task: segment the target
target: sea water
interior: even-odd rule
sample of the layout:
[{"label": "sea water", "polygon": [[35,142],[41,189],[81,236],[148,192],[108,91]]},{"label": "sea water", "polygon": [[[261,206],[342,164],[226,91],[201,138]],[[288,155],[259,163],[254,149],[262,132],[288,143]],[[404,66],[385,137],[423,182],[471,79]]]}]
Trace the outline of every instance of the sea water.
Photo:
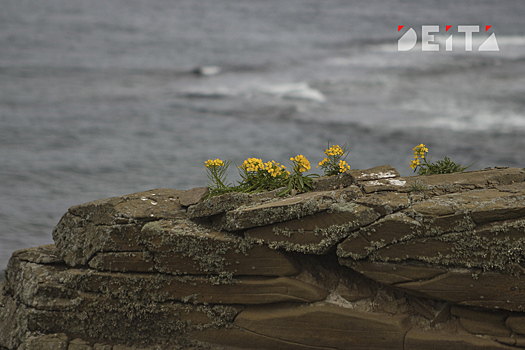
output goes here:
[{"label": "sea water", "polygon": [[[43,0],[39,1],[1,0],[0,23],[0,268],[5,267],[13,250],[52,243],[52,229],[71,205],[156,188],[186,189],[207,184],[204,161],[210,158],[230,159],[238,164],[250,156],[286,163],[289,158],[302,153],[313,163],[313,173],[328,144],[348,144],[350,152],[347,161],[354,169],[389,164],[397,168],[402,175],[411,175],[412,147],[424,142],[434,159],[448,158],[476,169],[493,166],[525,167],[525,3],[521,0],[491,1],[435,1],[251,0],[152,0],[147,2],[124,0]],[[421,38],[424,25],[440,25],[433,42],[442,44],[439,51],[422,51]],[[418,32],[419,42],[411,51],[398,52],[397,41],[409,27]],[[465,35],[457,30],[459,25],[477,25],[481,30],[473,36],[473,51],[465,51]],[[476,47],[494,32],[500,51],[479,52]],[[194,67],[218,67],[207,75],[193,74]],[[454,49],[446,52],[444,44],[452,34]],[[235,181],[235,170],[232,165],[230,180]]]}]

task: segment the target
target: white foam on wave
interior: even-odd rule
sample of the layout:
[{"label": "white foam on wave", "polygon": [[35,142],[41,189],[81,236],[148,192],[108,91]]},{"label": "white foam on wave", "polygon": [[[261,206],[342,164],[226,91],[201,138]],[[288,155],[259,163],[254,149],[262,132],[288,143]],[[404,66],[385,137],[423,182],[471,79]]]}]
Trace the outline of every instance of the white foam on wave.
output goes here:
[{"label": "white foam on wave", "polygon": [[508,112],[501,114],[479,113],[471,116],[454,118],[448,117],[438,118],[425,122],[425,126],[442,128],[460,132],[478,131],[490,131],[507,133],[525,130],[525,115]]},{"label": "white foam on wave", "polygon": [[215,87],[201,87],[191,89],[180,94],[182,97],[199,98],[227,98],[238,97],[251,98],[259,94],[269,95],[285,99],[304,100],[322,103],[326,101],[326,97],[318,90],[311,87],[305,82],[300,82],[296,83],[266,84],[254,86],[247,86],[243,88],[231,88],[223,86]]},{"label": "white foam on wave", "polygon": [[303,82],[298,83],[287,83],[281,84],[263,85],[256,88],[256,91],[266,94],[276,96],[287,99],[291,99],[308,100],[318,102],[326,102],[326,97],[319,91],[310,87],[307,83]]}]

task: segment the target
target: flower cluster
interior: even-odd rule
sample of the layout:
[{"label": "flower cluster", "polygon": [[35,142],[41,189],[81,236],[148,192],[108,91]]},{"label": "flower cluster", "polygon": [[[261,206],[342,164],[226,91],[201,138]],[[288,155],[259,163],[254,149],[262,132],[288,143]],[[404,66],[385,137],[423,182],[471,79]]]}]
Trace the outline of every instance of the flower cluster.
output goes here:
[{"label": "flower cluster", "polygon": [[[248,158],[238,168],[241,179],[236,186],[226,185],[226,171],[231,161],[223,161],[219,159],[214,160],[210,159],[205,162],[209,180],[210,196],[218,195],[229,192],[238,192],[253,193],[281,188],[279,195],[284,195],[290,193],[305,192],[313,189],[313,178],[320,176],[316,174],[304,175],[311,170],[311,162],[303,155],[299,155],[290,158],[290,171],[283,165],[273,160],[266,162],[258,158]],[[326,156],[319,164],[325,171],[325,175],[333,175],[345,172],[351,168],[345,161],[347,151],[346,144],[342,147],[337,145],[330,147],[329,143],[328,147],[324,152]]]},{"label": "flower cluster", "polygon": [[295,158],[293,157],[289,159],[293,162],[293,167],[295,172],[301,172],[299,173],[308,172],[311,168],[311,166],[309,161],[302,155],[297,155]]},{"label": "flower cluster", "polygon": [[268,172],[273,178],[278,177],[284,174],[284,175],[288,176],[291,172],[287,171],[285,166],[278,163],[272,160],[272,161],[265,163],[264,164],[264,170]]},{"label": "flower cluster", "polygon": [[339,145],[335,145],[326,149],[324,153],[328,156],[340,156],[344,155],[345,152]]},{"label": "flower cluster", "polygon": [[351,169],[350,167],[351,166],[347,164],[346,161],[342,160],[340,160],[338,166],[339,164],[339,172],[342,173],[347,171]]},{"label": "flower cluster", "polygon": [[225,162],[217,158],[214,160],[210,159],[204,162],[205,164],[209,181],[208,182],[208,186],[210,190],[210,195],[216,195],[225,193],[229,191],[230,186],[225,183],[226,179],[226,171],[230,164],[229,160]]},{"label": "flower cluster", "polygon": [[410,161],[410,167],[416,172],[420,175],[439,174],[444,174],[448,173],[461,172],[469,168],[472,164],[466,167],[460,165],[455,163],[445,156],[443,160],[439,160],[430,164],[428,157],[427,158],[428,149],[423,143],[413,148],[414,152],[414,159]]},{"label": "flower cluster", "polygon": [[244,161],[240,168],[242,168],[249,172],[256,172],[260,170],[264,169],[264,165],[261,159],[255,158],[248,158],[248,159]]},{"label": "flower cluster", "polygon": [[428,148],[423,144],[421,142],[421,144],[413,148],[414,152],[414,157],[415,159],[410,161],[410,167],[415,171],[417,167],[421,164],[420,158],[421,156],[421,160],[424,160],[428,152]]},{"label": "flower cluster", "polygon": [[350,167],[344,159],[347,157],[347,146],[346,144],[342,147],[338,146],[340,145],[329,146],[324,152],[326,156],[319,164],[317,167],[321,167],[324,171],[326,176],[334,175],[348,171]]},{"label": "flower cluster", "polygon": [[206,169],[207,168],[214,168],[222,166],[226,165],[225,164],[223,161],[217,158],[217,159],[214,160],[210,159],[205,162]]},{"label": "flower cluster", "polygon": [[258,192],[266,190],[270,190],[284,186],[284,182],[290,173],[287,171],[285,166],[278,163],[273,160],[265,163],[261,159],[255,158],[249,158],[244,161],[242,165],[238,167],[242,180],[237,189],[243,192]]}]

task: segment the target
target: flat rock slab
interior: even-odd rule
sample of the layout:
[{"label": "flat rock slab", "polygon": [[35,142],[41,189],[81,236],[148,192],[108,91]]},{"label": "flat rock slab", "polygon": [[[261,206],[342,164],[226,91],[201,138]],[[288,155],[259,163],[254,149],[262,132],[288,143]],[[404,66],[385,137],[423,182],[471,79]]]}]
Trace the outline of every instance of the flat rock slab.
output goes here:
[{"label": "flat rock slab", "polygon": [[525,219],[519,219],[491,223],[477,227],[471,230],[446,234],[437,237],[421,238],[393,244],[379,249],[370,254],[369,258],[374,261],[387,261],[400,263],[406,261],[427,263],[436,266],[451,266],[469,268],[479,268],[490,271],[497,271],[508,274],[521,273],[523,269],[520,264],[522,260],[522,251],[521,247],[525,246]]},{"label": "flat rock slab", "polygon": [[371,181],[384,179],[395,178],[400,176],[399,172],[393,167],[389,165],[384,165],[380,166],[374,167],[373,168],[358,170],[359,169],[347,171],[349,174],[353,176],[356,181]]},{"label": "flat rock slab", "polygon": [[403,349],[404,336],[411,326],[408,318],[364,313],[327,304],[300,307],[278,306],[260,308],[260,307],[247,308],[236,317],[234,324],[239,329],[220,331],[199,335],[200,339],[212,343],[223,345],[235,346],[238,339],[242,339],[242,348],[251,349],[373,349]]},{"label": "flat rock slab", "polygon": [[373,192],[375,193],[368,194],[362,197],[355,200],[355,203],[361,204],[374,209],[383,216],[388,215],[403,209],[408,208],[411,204],[408,197],[406,193],[390,192]]},{"label": "flat rock slab", "polygon": [[455,304],[464,306],[477,307],[489,310],[503,310],[524,312],[525,308],[525,294],[522,292],[525,288],[525,278],[509,275],[489,272],[479,273],[481,272],[465,269],[454,269],[438,276],[427,280],[408,282],[403,282],[395,284],[396,288],[411,294],[437,300],[443,300]]},{"label": "flat rock slab", "polygon": [[287,250],[311,254],[324,254],[333,249],[338,242],[361,227],[371,223],[381,216],[373,209],[369,207],[352,203],[346,203],[340,204],[338,203],[331,206],[329,210],[312,215],[275,224],[250,229],[245,232],[245,237],[251,241],[260,241],[274,249],[278,248],[282,248]]},{"label": "flat rock slab", "polygon": [[[480,234],[485,224],[498,225],[502,227],[513,225],[520,226],[516,222],[525,216],[525,182],[514,184],[512,190],[491,188],[474,190],[466,192],[449,194],[432,197],[415,203],[410,207],[386,216],[359,231],[359,235],[353,235],[338,246],[339,257],[351,257],[358,259],[369,257],[372,252],[377,252],[370,258],[385,261],[393,259],[409,259],[415,255],[428,256],[427,262],[431,262],[437,255],[442,256],[456,252],[461,259],[450,259],[449,265],[461,260],[467,265],[469,258],[465,251],[469,246],[476,247],[479,256],[486,255],[493,246],[502,245],[506,237],[502,234],[498,244],[497,232]],[[358,198],[356,202],[372,206],[379,194]],[[445,237],[447,233],[456,233],[457,240],[452,234]],[[463,244],[465,249],[460,250],[458,244]],[[430,237],[423,242],[420,237]],[[363,246],[363,239],[370,243]],[[394,195],[388,194],[385,199]],[[387,247],[380,252],[375,251]],[[519,238],[514,238],[516,244]],[[402,192],[396,196],[403,196]]]},{"label": "flat rock slab", "polygon": [[89,262],[89,266],[94,269],[104,271],[137,272],[159,272],[173,274],[180,274],[201,275],[205,274],[228,275],[288,276],[299,274],[299,269],[295,262],[286,254],[258,244],[251,244],[241,237],[225,232],[212,231],[187,220],[162,220],[144,224],[140,234],[140,241],[143,251],[127,252],[99,252]]},{"label": "flat rock slab", "polygon": [[68,287],[90,293],[105,293],[114,298],[124,295],[133,299],[152,299],[170,301],[178,301],[215,304],[263,304],[283,302],[312,302],[322,300],[328,295],[325,290],[310,284],[288,277],[241,277],[225,281],[220,279],[188,276],[184,277],[155,274],[131,274],[95,272],[88,273],[84,270],[72,270],[68,271],[68,280],[64,282]]},{"label": "flat rock slab", "polygon": [[71,268],[65,265],[46,265],[23,261],[13,256],[9,261],[7,286],[25,305],[44,310],[66,310],[76,306],[83,301],[83,294],[88,293],[118,299],[124,298],[137,300],[176,301],[217,304],[263,304],[279,302],[312,302],[322,300],[327,296],[327,292],[322,288],[288,277],[241,277],[233,279],[222,276],[209,277],[189,276],[177,276],[162,274],[119,273],[101,272],[95,270]]},{"label": "flat rock slab", "polygon": [[[404,238],[412,236],[422,224],[416,220],[407,215],[403,212],[397,212],[381,219],[362,229],[355,235],[348,238],[340,244],[337,249],[337,253],[340,258],[346,258],[350,257],[356,259],[361,259],[367,257],[370,253],[379,248]],[[366,244],[361,243],[366,242]]]},{"label": "flat rock slab", "polygon": [[356,186],[350,186],[340,190],[302,193],[296,196],[277,200],[260,205],[253,206],[245,208],[241,208],[227,212],[217,224],[218,228],[229,231],[235,231],[244,230],[255,227],[262,226],[299,218],[328,210],[334,204],[348,202],[362,195],[361,190]]},{"label": "flat rock slab", "polygon": [[338,175],[328,176],[324,176],[319,178],[315,178],[313,182],[313,187],[314,191],[321,191],[334,190],[341,189],[347,187],[356,183],[356,180],[349,170],[346,172]]},{"label": "flat rock slab", "polygon": [[431,195],[441,195],[447,193],[461,192],[476,189],[482,189],[500,187],[517,183],[525,182],[525,170],[520,168],[490,168],[484,170],[435,175],[426,175],[407,177],[403,179],[407,181],[406,186],[409,187],[416,185],[422,190]]},{"label": "flat rock slab", "polygon": [[78,338],[89,339],[91,344],[96,340],[95,350],[112,349],[110,343],[135,344],[129,348],[122,345],[114,345],[113,349],[153,349],[158,347],[149,347],[145,344],[162,344],[165,349],[180,349],[192,343],[187,334],[208,329],[214,329],[231,325],[236,315],[241,311],[243,307],[194,305],[178,303],[163,303],[157,304],[150,300],[145,302],[125,300],[117,300],[91,295],[85,295],[82,302],[72,308],[55,311],[32,308],[9,296],[0,294],[0,301],[3,305],[0,309],[0,347],[5,346],[9,349],[37,349],[50,350],[59,349],[70,340],[77,338],[79,340],[69,342],[68,350],[74,345],[88,344]]},{"label": "flat rock slab", "polygon": [[209,198],[200,203],[189,207],[187,213],[190,219],[211,217],[243,206],[260,204],[278,197],[278,194],[282,189],[271,191],[253,194],[233,192]]},{"label": "flat rock slab", "polygon": [[514,347],[505,345],[484,336],[484,338],[469,334],[448,334],[441,332],[425,332],[417,330],[412,330],[407,333],[404,350],[419,350],[423,349],[428,350],[456,349],[461,350],[506,350],[517,349]]},{"label": "flat rock slab", "polygon": [[424,265],[416,265],[372,262],[368,261],[355,261],[352,259],[339,259],[339,261],[342,265],[347,266],[369,278],[383,284],[390,285],[396,284],[402,282],[408,282],[432,279],[447,272],[447,268]]},{"label": "flat rock slab", "polygon": [[164,219],[180,219],[186,217],[178,198],[188,192],[170,189],[157,189],[108,199],[99,200],[71,207],[63,217],[53,231],[53,238],[62,258],[69,266],[85,265],[99,251],[126,251],[141,250],[137,238],[143,225],[148,222]]}]

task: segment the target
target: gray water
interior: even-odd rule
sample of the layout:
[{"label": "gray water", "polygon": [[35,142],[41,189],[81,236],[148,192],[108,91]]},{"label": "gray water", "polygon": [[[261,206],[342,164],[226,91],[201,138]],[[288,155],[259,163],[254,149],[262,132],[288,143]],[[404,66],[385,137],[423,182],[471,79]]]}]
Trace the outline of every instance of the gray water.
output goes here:
[{"label": "gray water", "polygon": [[[408,165],[415,145],[425,143],[436,160],[446,155],[462,165],[476,162],[472,169],[501,165],[524,168],[525,142],[525,3],[521,0],[491,1],[440,1],[232,0],[177,1],[71,0],[0,0],[0,268],[5,267],[13,250],[52,243],[51,231],[70,206],[94,200],[156,188],[186,189],[207,184],[204,161],[216,157],[240,163],[249,156],[286,163],[288,158],[303,153],[314,165],[321,160],[327,143],[350,145],[348,161],[354,170],[389,163],[406,176],[412,173]],[[455,39],[454,51],[422,52],[419,46],[408,52],[397,52],[400,23],[421,33],[421,25],[454,25],[450,31],[435,37],[442,44],[451,32]],[[497,36],[500,52],[466,52],[457,25],[479,25],[481,30],[474,39],[475,48],[493,32]],[[191,73],[194,66],[215,65],[223,68],[217,76],[202,77]],[[484,33],[485,24],[494,26]]]}]

